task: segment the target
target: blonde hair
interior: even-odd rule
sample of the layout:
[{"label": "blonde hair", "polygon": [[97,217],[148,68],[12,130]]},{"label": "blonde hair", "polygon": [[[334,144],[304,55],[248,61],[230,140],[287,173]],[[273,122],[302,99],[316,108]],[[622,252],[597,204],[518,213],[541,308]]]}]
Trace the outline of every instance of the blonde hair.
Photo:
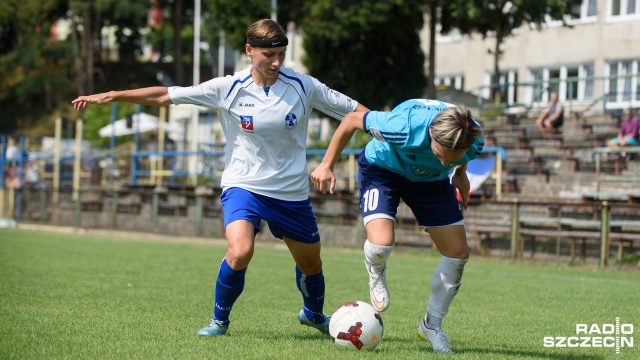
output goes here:
[{"label": "blonde hair", "polygon": [[246,35],[247,38],[255,39],[268,40],[274,39],[280,37],[286,37],[286,33],[280,24],[270,19],[262,19],[255,22],[248,27]]},{"label": "blonde hair", "polygon": [[449,107],[440,112],[433,120],[430,126],[430,130],[432,138],[443,147],[449,150],[453,150],[468,149],[473,143],[475,139],[483,137],[483,132],[481,126],[472,118],[471,113],[467,108],[463,106],[457,107]]}]

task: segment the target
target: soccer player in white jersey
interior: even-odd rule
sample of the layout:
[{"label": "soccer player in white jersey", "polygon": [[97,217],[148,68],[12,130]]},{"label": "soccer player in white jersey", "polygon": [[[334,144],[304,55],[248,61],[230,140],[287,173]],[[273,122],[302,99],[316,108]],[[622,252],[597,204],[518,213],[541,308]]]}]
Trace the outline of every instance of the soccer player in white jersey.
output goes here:
[{"label": "soccer player in white jersey", "polygon": [[215,288],[214,313],[209,324],[197,332],[202,336],[217,336],[225,334],[229,326],[232,307],[244,288],[245,274],[254,252],[255,235],[260,229],[260,220],[265,220],[274,236],[283,240],[289,249],[296,264],[296,284],[303,297],[303,307],[298,314],[299,322],[328,334],[329,318],[323,312],[325,285],[320,254],[321,247],[317,224],[311,208],[306,153],[306,140],[309,116],[313,108],[341,120],[350,111],[367,111],[367,108],[348,97],[331,89],[313,77],[282,67],[288,42],[284,29],[274,21],[263,18],[248,27],[245,50],[252,63],[250,67],[231,76],[218,77],[193,87],[154,87],[81,96],[71,102],[78,111],[90,104],[106,104],[112,102],[128,102],[148,105],[163,106],[170,104],[194,104],[216,109],[226,137],[226,162],[221,181],[223,192],[221,196],[228,250],[220,265]]},{"label": "soccer player in white jersey", "polygon": [[483,134],[480,124],[472,118],[468,109],[434,100],[418,99],[405,101],[389,112],[352,112],[345,117],[335,133],[321,164],[312,172],[311,181],[323,194],[327,189],[333,194],[336,179],[333,170],[336,160],[356,130],[364,131],[373,137],[360,155],[359,166],[360,204],[367,235],[364,247],[365,263],[369,276],[370,296],[372,304],[380,311],[386,310],[390,300],[386,280],[386,264],[395,243],[394,226],[400,198],[411,208],[421,228],[428,232],[442,256],[431,282],[431,292],[424,317],[419,324],[417,333],[431,343],[435,352],[451,352],[448,335],[443,331],[441,324],[460,285],[464,266],[469,256],[462,211],[455,194],[456,189],[460,192],[462,208],[466,209],[470,186],[466,171],[467,163],[478,156],[484,145]]}]

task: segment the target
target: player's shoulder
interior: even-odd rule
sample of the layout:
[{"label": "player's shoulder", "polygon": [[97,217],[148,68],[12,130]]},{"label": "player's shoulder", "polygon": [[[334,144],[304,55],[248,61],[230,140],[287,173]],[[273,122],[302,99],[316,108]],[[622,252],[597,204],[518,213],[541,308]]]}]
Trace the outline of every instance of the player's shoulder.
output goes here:
[{"label": "player's shoulder", "polygon": [[308,96],[314,92],[321,91],[329,91],[330,89],[324,84],[315,78],[310,75],[301,73],[294,70],[290,68],[285,67],[281,67],[279,73],[279,79],[291,85],[297,86],[301,88],[302,92]]},{"label": "player's shoulder", "polygon": [[201,84],[205,89],[213,89],[217,88],[222,89],[226,89],[233,88],[246,82],[251,80],[251,74],[248,68],[225,76],[216,77],[209,80]]},{"label": "player's shoulder", "polygon": [[279,76],[281,79],[285,79],[297,81],[302,81],[306,82],[313,77],[309,76],[311,75],[300,73],[290,68],[289,68],[282,66],[279,71]]},{"label": "player's shoulder", "polygon": [[228,81],[232,83],[239,82],[243,83],[248,81],[252,79],[251,76],[250,67],[243,69],[236,72],[234,74],[225,76],[224,78]]}]

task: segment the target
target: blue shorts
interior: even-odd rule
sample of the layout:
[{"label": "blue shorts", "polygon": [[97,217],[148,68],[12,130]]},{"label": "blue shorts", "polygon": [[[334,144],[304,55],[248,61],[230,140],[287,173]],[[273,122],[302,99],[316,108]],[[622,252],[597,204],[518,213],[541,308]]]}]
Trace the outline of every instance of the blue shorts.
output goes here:
[{"label": "blue shorts", "polygon": [[[640,145],[640,143],[633,137],[629,137],[625,136],[628,146],[635,146]],[[616,137],[611,139],[615,145],[620,145],[618,137]]]},{"label": "blue shorts", "polygon": [[403,176],[368,162],[362,154],[359,159],[359,172],[360,202],[362,214],[365,224],[370,220],[381,217],[395,219],[400,199],[404,201],[412,211],[420,227],[430,227],[445,226],[457,223],[463,224],[463,216],[460,205],[448,178],[442,180],[427,182],[415,182],[408,179]]},{"label": "blue shorts", "polygon": [[246,220],[251,222],[255,229],[254,235],[260,231],[260,223],[262,219],[266,221],[273,236],[280,239],[284,237],[297,241],[310,244],[317,243],[320,239],[318,228],[315,217],[312,211],[310,198],[302,201],[286,201],[256,194],[241,188],[233,187],[225,190],[220,196],[224,218],[224,227],[236,220]]}]

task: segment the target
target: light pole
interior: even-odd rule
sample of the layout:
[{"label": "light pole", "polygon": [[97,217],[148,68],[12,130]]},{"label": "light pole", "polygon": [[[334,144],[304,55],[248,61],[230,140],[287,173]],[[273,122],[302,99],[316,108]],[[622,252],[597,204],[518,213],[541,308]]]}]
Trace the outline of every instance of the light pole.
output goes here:
[{"label": "light pole", "polygon": [[[201,8],[201,0],[194,0],[194,39],[193,50],[194,54],[193,61],[193,85],[196,86],[200,83],[200,30]],[[191,181],[193,185],[197,185],[197,152],[198,148],[199,118],[199,113],[198,106],[194,105],[192,110],[191,143],[190,150],[195,153],[189,157],[189,172],[191,176]]]}]

